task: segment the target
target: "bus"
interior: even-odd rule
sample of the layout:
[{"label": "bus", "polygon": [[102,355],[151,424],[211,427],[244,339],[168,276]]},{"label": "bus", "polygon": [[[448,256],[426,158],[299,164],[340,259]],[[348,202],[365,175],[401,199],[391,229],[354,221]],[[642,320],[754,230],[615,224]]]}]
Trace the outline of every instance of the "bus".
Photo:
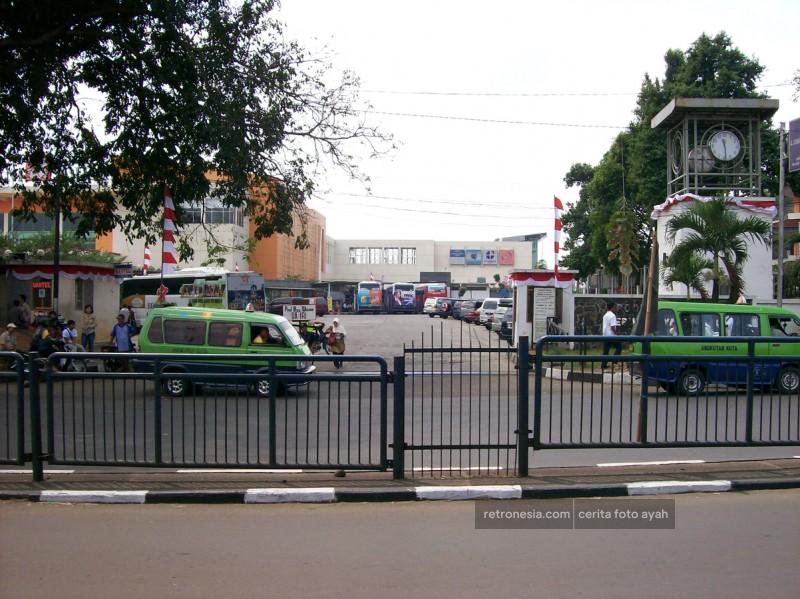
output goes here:
[{"label": "bus", "polygon": [[415,310],[415,288],[413,284],[399,282],[384,286],[384,305],[387,313],[413,313]]},{"label": "bus", "polygon": [[415,297],[416,313],[422,313],[425,302],[428,298],[449,297],[449,289],[447,284],[443,283],[422,283],[415,286]]},{"label": "bus", "polygon": [[383,303],[382,282],[371,280],[373,281],[363,281],[358,283],[356,298],[356,312],[363,313],[370,312],[379,313],[383,311]]},{"label": "bus", "polygon": [[127,305],[133,307],[137,320],[142,321],[153,306],[160,305],[158,291],[162,284],[166,289],[164,303],[180,306],[194,306],[243,310],[251,303],[255,311],[265,311],[266,304],[263,277],[258,273],[251,271],[233,272],[213,267],[186,268],[163,276],[159,273],[131,277],[123,280],[120,285],[120,306]]}]

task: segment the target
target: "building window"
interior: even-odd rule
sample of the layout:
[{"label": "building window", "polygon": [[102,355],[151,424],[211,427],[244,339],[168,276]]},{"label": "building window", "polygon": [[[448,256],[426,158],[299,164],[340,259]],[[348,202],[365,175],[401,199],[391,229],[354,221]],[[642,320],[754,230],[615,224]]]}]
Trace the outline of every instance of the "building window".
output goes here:
[{"label": "building window", "polygon": [[400,253],[400,264],[416,264],[416,248],[401,248]]},{"label": "building window", "polygon": [[384,262],[387,264],[400,264],[400,252],[399,248],[384,248]]},{"label": "building window", "polygon": [[350,254],[350,264],[367,264],[369,256],[367,248],[350,248],[349,252]]},{"label": "building window", "polygon": [[382,248],[369,248],[369,264],[381,264]]},{"label": "building window", "polygon": [[82,311],[86,305],[93,304],[93,280],[75,279],[75,296],[74,309]]}]

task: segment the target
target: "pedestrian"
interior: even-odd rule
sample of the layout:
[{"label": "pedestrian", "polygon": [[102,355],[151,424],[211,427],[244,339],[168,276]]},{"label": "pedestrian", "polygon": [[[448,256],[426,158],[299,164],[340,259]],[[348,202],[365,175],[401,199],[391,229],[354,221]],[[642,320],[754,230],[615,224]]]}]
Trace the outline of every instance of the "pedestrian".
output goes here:
[{"label": "pedestrian", "polygon": [[121,308],[120,307],[119,315],[123,316],[123,319],[125,323],[130,323],[131,313],[130,309],[127,304],[123,304]]},{"label": "pedestrian", "polygon": [[6,330],[0,333],[0,351],[16,351],[17,347],[16,333],[17,325],[13,322],[9,322],[6,327]]},{"label": "pedestrian", "polygon": [[125,317],[121,312],[117,317],[117,322],[112,329],[111,334],[111,341],[118,352],[129,352],[133,351],[133,347],[131,339],[132,333],[131,324],[125,321]]},{"label": "pedestrian", "polygon": [[92,352],[94,351],[94,345],[97,323],[92,304],[87,304],[81,316],[81,329],[82,333],[81,338],[81,344],[87,351]]},{"label": "pedestrian", "polygon": [[[328,343],[331,349],[331,353],[335,355],[343,355],[345,352],[345,345],[346,331],[344,327],[341,323],[338,318],[334,318],[331,325],[325,330],[325,333],[328,337]],[[341,368],[343,364],[343,360],[334,360],[333,363],[336,368]]]},{"label": "pedestrian", "polygon": [[[603,317],[602,321],[603,325],[603,337],[613,337],[617,335],[618,325],[618,321],[616,313],[617,307],[613,301],[607,302],[607,311]],[[604,340],[603,345],[603,357],[608,356],[610,348],[615,348],[615,355],[620,355],[622,350],[622,343],[615,341],[608,341]],[[604,358],[600,368],[607,368],[607,363]]]},{"label": "pedestrian", "polygon": [[78,350],[79,345],[78,340],[78,333],[75,321],[70,319],[66,324],[66,325],[62,332],[62,339],[67,347],[67,351],[83,351],[82,347]]},{"label": "pedestrian", "polygon": [[19,306],[21,313],[21,320],[23,321],[26,328],[30,327],[33,321],[32,318],[32,311],[30,306],[27,302],[27,298],[25,294],[19,294]]}]

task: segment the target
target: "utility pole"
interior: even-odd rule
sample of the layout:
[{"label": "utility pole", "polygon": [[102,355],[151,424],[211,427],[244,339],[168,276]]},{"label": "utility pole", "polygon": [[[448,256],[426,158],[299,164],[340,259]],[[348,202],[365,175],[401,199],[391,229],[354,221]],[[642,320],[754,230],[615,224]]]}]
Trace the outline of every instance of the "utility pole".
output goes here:
[{"label": "utility pole", "polygon": [[778,240],[778,270],[777,293],[777,306],[782,308],[783,302],[784,262],[785,251],[784,246],[784,198],[785,176],[784,164],[786,156],[785,151],[785,123],[781,121],[779,131],[779,183],[778,206],[778,219],[779,223]]}]

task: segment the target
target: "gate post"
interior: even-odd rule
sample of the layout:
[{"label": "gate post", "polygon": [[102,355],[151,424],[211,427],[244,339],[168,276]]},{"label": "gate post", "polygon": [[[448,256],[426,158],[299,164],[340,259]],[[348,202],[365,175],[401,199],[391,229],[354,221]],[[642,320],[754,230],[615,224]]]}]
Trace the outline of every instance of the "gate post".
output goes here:
[{"label": "gate post", "polygon": [[394,357],[394,382],[393,425],[393,442],[392,446],[393,450],[393,479],[404,479],[405,424],[405,357]]},{"label": "gate post", "polygon": [[[31,460],[33,480],[39,482],[44,480],[43,474],[42,453],[41,420],[41,410],[39,388],[38,354],[35,352],[31,352],[28,359],[29,373],[29,390],[31,437]],[[48,426],[52,426],[52,422],[48,421]]]},{"label": "gate post", "polygon": [[527,336],[522,336],[518,339],[517,352],[517,370],[518,382],[517,405],[517,474],[521,477],[527,477],[529,468],[528,459],[528,450],[530,429],[528,428],[529,418],[529,344]]}]

